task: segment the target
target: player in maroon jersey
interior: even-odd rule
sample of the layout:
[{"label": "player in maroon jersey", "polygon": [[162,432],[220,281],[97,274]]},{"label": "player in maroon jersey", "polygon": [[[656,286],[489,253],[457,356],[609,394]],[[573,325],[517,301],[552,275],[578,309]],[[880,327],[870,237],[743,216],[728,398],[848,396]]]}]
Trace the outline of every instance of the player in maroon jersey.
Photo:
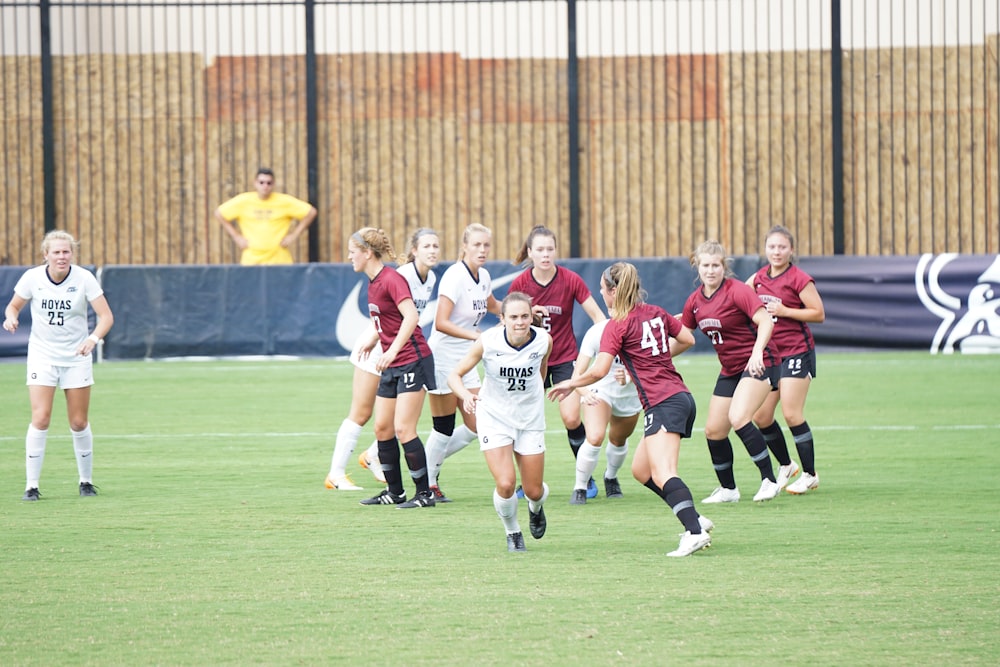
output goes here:
[{"label": "player in maroon jersey", "polygon": [[[594,323],[607,319],[583,280],[577,273],[556,264],[557,248],[555,234],[543,226],[534,226],[514,260],[515,265],[530,260],[531,266],[514,279],[508,291],[525,293],[532,298],[532,309],[540,326],[548,331],[553,339],[553,347],[549,362],[545,386],[549,387],[571,377],[578,352],[573,323],[574,304],[579,303]],[[581,420],[580,400],[560,402],[560,415],[567,432],[569,443],[575,459],[586,438],[586,430]],[[586,497],[592,498],[597,495],[596,483],[590,478]]]},{"label": "player in maroon jersey", "polygon": [[690,437],[696,413],[695,402],[672,362],[675,348],[685,349],[694,344],[694,337],[678,320],[658,306],[647,304],[635,265],[619,261],[606,269],[601,278],[601,293],[612,316],[603,333],[599,352],[592,366],[585,372],[555,385],[549,392],[549,399],[560,400],[573,393],[576,388],[589,385],[607,376],[616,355],[626,367],[635,385],[644,409],[644,436],[636,448],[632,465],[633,476],[666,502],[686,529],[677,548],[669,556],[686,556],[710,545],[713,523],[696,511],[690,490],[677,474],[678,457],[682,438]]},{"label": "player in maroon jersey", "polygon": [[[364,505],[396,505],[400,508],[431,507],[436,502],[429,489],[425,449],[416,431],[426,390],[435,388],[434,364],[431,352],[418,325],[419,314],[407,282],[396,270],[383,264],[383,258],[396,259],[391,245],[383,230],[367,227],[356,232],[349,238],[348,253],[355,272],[365,272],[370,281],[368,291],[369,312],[377,336],[372,336],[362,350],[367,355],[380,340],[383,352],[375,367],[382,373],[375,401],[375,431],[380,459],[388,488],[376,496],[360,502]],[[399,451],[400,443],[417,492],[408,502],[403,485]]]},{"label": "player in maroon jersey", "polygon": [[[794,264],[794,238],[786,227],[779,225],[770,229],[765,238],[765,255],[769,263],[748,279],[746,283],[752,287],[775,323],[771,340],[782,359],[781,373],[778,390],[773,390],[752,419],[760,428],[770,449],[780,464],[776,482],[793,494],[803,494],[818,487],[819,479],[815,467],[813,435],[804,415],[804,408],[811,381],[816,375],[815,343],[808,323],[822,323],[825,318],[824,307],[813,278]],[[784,419],[792,433],[802,466],[802,476],[788,484],[800,467],[791,459],[781,428],[775,421],[775,409],[780,399]]]},{"label": "player in maroon jersey", "polygon": [[780,359],[774,347],[769,344],[774,324],[753,290],[733,277],[724,248],[717,241],[706,241],[697,248],[691,258],[692,266],[697,268],[702,285],[689,296],[684,306],[681,321],[688,331],[700,330],[712,343],[722,367],[710,401],[705,433],[712,461],[720,485],[703,503],[739,502],[740,497],[733,471],[734,455],[728,435],[731,429],[735,431],[760,471],[762,482],[754,501],[770,500],[780,492],[764,437],[751,419],[773,388],[777,387],[780,375]]}]

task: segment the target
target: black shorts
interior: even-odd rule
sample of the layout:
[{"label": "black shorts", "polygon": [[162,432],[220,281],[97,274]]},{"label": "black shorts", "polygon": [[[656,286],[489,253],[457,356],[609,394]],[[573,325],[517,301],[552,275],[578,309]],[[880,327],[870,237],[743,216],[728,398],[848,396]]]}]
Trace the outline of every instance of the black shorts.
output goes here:
[{"label": "black shorts", "polygon": [[720,374],[717,380],[713,393],[714,396],[728,398],[732,398],[739,383],[743,378],[750,377],[757,380],[765,381],[771,386],[772,390],[777,390],[781,374],[781,367],[777,366],[765,367],[764,374],[758,377],[754,377],[746,370],[740,374],[725,376]]},{"label": "black shorts", "polygon": [[548,366],[547,373],[545,380],[544,387],[549,388],[559,383],[572,377],[575,365],[575,361],[571,361]]},{"label": "black shorts", "polygon": [[412,363],[396,367],[391,367],[382,371],[377,393],[378,397],[395,399],[400,394],[425,390],[432,390],[436,388],[434,362],[432,357],[425,357]]},{"label": "black shorts", "polygon": [[815,350],[811,350],[799,354],[793,355],[783,359],[781,367],[781,378],[791,378],[796,379],[816,377],[816,357]]},{"label": "black shorts", "polygon": [[645,410],[644,423],[644,434],[648,436],[664,430],[670,433],[679,433],[682,438],[690,438],[696,416],[696,404],[691,394],[687,392],[681,392],[670,397],[649,409]]}]

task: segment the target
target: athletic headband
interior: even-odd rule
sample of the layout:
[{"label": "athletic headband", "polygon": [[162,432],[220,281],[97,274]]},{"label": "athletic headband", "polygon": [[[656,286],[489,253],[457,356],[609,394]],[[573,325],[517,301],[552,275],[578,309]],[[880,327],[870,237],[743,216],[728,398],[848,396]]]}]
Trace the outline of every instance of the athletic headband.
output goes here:
[{"label": "athletic headband", "polygon": [[602,274],[602,278],[606,284],[613,287],[617,287],[617,282],[612,278],[611,271],[612,267],[608,266]]},{"label": "athletic headband", "polygon": [[371,249],[370,246],[364,239],[359,232],[355,232],[350,237],[353,242],[357,245],[365,249]]}]

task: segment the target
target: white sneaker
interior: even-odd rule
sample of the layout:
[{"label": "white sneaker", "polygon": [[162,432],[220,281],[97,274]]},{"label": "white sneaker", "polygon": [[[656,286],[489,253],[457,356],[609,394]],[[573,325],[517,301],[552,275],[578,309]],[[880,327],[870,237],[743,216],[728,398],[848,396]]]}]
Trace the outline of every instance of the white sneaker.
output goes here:
[{"label": "white sneaker", "polygon": [[738,489],[728,489],[723,487],[719,487],[714,490],[710,496],[702,500],[702,503],[712,504],[723,503],[734,503],[740,501],[740,493]]},{"label": "white sneaker", "polygon": [[754,502],[768,501],[774,498],[780,493],[781,487],[776,482],[772,482],[766,478],[762,480],[760,488],[753,498]]},{"label": "white sneaker", "polygon": [[819,483],[819,479],[818,475],[812,475],[804,471],[799,478],[787,486],[786,491],[791,494],[796,495],[804,494],[809,491],[818,488]]},{"label": "white sneaker", "polygon": [[703,533],[709,533],[715,528],[714,522],[702,515],[699,515],[699,523]]},{"label": "white sneaker", "polygon": [[793,460],[791,460],[790,464],[780,466],[776,479],[779,489],[784,489],[792,478],[799,472],[799,465]]},{"label": "white sneaker", "polygon": [[688,531],[682,534],[679,544],[677,549],[667,554],[670,557],[684,557],[711,545],[711,537],[709,533],[704,531],[699,534],[692,534]]}]

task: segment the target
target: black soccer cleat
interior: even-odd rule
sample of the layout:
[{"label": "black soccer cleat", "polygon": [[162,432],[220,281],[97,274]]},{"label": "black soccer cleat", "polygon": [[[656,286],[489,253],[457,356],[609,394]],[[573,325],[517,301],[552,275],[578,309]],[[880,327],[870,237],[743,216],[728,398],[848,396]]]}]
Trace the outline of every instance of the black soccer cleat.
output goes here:
[{"label": "black soccer cleat", "polygon": [[527,551],[524,540],[523,534],[520,532],[509,534],[507,534],[507,546],[509,552],[525,552]]},{"label": "black soccer cleat", "polygon": [[405,493],[397,495],[386,489],[374,497],[363,499],[360,502],[361,505],[399,505],[406,502],[406,498]]},{"label": "black soccer cleat", "polygon": [[605,486],[606,498],[622,498],[624,494],[617,478],[605,478],[604,481]]},{"label": "black soccer cleat", "polygon": [[545,534],[547,526],[547,522],[543,507],[539,507],[538,512],[533,512],[529,510],[529,526],[532,537],[536,539],[541,539]]},{"label": "black soccer cleat", "polygon": [[420,491],[416,493],[412,500],[398,504],[396,509],[403,509],[427,507],[434,507],[436,503],[434,495],[432,491],[428,490],[429,491]]},{"label": "black soccer cleat", "polygon": [[38,488],[28,488],[24,493],[22,497],[22,501],[38,501],[40,498],[40,492]]},{"label": "black soccer cleat", "polygon": [[97,487],[90,482],[81,482],[79,485],[79,494],[81,497],[98,496]]}]

